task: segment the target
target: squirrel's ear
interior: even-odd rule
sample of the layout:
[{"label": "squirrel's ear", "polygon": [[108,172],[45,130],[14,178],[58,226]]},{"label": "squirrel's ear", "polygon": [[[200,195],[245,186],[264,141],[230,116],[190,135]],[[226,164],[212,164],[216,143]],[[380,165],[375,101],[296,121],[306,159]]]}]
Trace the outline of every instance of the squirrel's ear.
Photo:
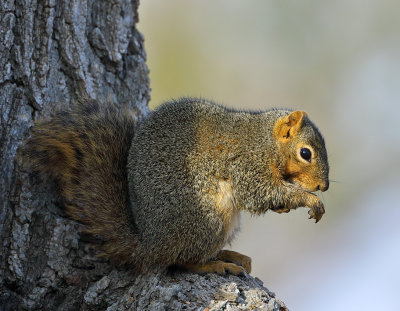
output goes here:
[{"label": "squirrel's ear", "polygon": [[295,135],[301,126],[303,122],[303,118],[307,116],[306,112],[297,110],[299,111],[296,111],[290,113],[290,114],[277,120],[274,130],[274,134],[277,139],[281,141],[286,141]]}]

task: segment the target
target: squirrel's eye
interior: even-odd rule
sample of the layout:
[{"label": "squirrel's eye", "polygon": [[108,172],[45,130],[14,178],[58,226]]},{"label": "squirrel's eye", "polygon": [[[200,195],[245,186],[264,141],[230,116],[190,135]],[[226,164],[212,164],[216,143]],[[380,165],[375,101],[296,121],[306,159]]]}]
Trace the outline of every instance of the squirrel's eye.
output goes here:
[{"label": "squirrel's eye", "polygon": [[301,148],[300,151],[300,156],[305,160],[309,162],[311,162],[312,153],[311,153],[310,149],[306,148]]}]

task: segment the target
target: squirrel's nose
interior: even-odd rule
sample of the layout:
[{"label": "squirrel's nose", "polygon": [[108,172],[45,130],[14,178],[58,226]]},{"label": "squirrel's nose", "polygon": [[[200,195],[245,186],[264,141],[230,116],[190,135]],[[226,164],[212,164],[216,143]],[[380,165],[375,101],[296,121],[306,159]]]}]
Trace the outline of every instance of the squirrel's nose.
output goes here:
[{"label": "squirrel's nose", "polygon": [[319,190],[321,190],[323,192],[328,190],[329,186],[329,180],[328,180],[324,182],[319,185]]}]

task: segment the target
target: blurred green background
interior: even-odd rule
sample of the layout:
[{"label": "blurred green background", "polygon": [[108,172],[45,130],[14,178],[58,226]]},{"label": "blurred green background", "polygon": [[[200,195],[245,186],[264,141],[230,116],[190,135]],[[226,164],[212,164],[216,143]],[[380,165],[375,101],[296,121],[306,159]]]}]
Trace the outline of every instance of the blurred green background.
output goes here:
[{"label": "blurred green background", "polygon": [[272,107],[287,107],[304,109],[318,126],[326,139],[331,169],[331,188],[321,196],[326,206],[326,213],[321,222],[314,224],[308,217],[307,210],[301,209],[282,215],[270,213],[258,218],[244,215],[241,232],[231,248],[253,257],[253,275],[263,280],[266,287],[273,291],[293,310],[400,310],[399,292],[400,288],[400,199],[400,2],[393,0],[302,1],[228,0],[215,1],[197,0],[147,0],[141,2],[139,30],[144,34],[152,89],[151,108],[166,100],[182,96],[202,96],[233,107],[253,109],[266,109]]}]

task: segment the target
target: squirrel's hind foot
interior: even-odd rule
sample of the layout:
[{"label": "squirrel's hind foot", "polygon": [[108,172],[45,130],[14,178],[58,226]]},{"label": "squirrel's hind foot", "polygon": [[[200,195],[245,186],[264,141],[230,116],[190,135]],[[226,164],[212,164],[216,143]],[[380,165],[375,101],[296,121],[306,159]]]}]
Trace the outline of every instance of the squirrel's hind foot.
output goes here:
[{"label": "squirrel's hind foot", "polygon": [[250,274],[251,270],[251,258],[234,251],[226,250],[221,250],[214,259],[204,263],[193,263],[181,264],[177,266],[192,272],[201,274],[206,273],[214,273],[221,274],[230,273],[234,275],[241,275]]},{"label": "squirrel's hind foot", "polygon": [[251,258],[247,256],[237,252],[228,250],[222,250],[217,254],[216,259],[221,261],[233,263],[244,268],[247,273],[250,274],[251,272]]},{"label": "squirrel's hind foot", "polygon": [[180,264],[179,267],[191,272],[202,274],[207,273],[216,273],[222,275],[228,273],[235,275],[245,275],[246,270],[242,267],[233,263],[226,262],[219,260],[212,260],[205,263],[196,263]]}]

